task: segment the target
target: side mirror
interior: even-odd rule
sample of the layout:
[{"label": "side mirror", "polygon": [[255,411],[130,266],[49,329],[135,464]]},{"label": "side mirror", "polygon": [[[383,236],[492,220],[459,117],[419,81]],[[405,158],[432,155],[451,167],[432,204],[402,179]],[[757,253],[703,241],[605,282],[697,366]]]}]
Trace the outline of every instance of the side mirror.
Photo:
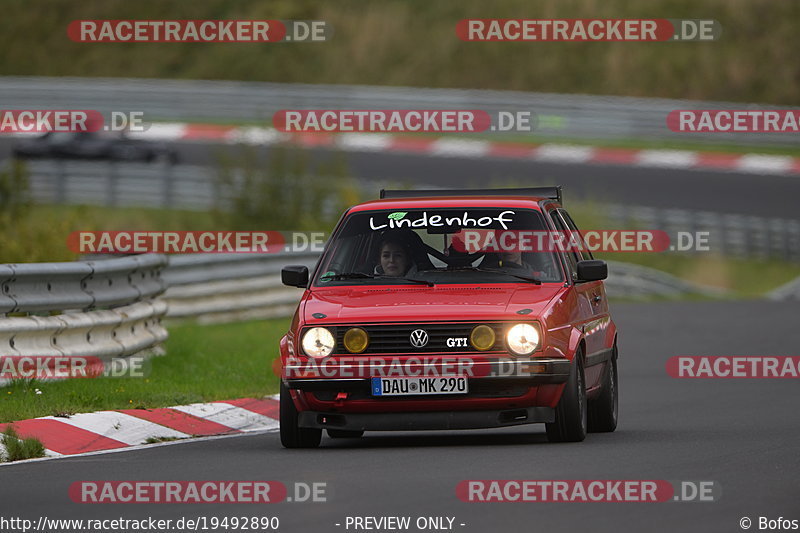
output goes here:
[{"label": "side mirror", "polygon": [[606,279],[608,275],[608,269],[605,261],[599,260],[583,260],[577,262],[577,273],[578,281],[597,281]]},{"label": "side mirror", "polygon": [[284,285],[295,287],[306,288],[309,280],[309,271],[307,267],[303,265],[290,265],[281,269],[281,280]]}]

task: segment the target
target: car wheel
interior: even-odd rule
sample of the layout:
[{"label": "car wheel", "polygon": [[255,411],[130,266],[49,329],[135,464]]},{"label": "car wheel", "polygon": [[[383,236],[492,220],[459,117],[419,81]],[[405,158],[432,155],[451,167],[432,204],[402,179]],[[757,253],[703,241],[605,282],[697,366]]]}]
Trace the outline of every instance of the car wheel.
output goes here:
[{"label": "car wheel", "polygon": [[280,390],[280,436],[282,445],[287,448],[314,448],[318,447],[321,441],[322,430],[313,428],[300,428],[298,425],[298,412],[291,397],[288,387],[281,381]]},{"label": "car wheel", "polygon": [[329,437],[334,438],[359,438],[363,436],[364,432],[363,430],[359,431],[355,430],[345,430],[331,429],[327,429],[327,433]]},{"label": "car wheel", "polygon": [[555,422],[546,424],[547,437],[550,442],[579,442],[584,440],[587,432],[587,414],[588,410],[583,367],[583,353],[580,349],[575,356],[571,368],[570,375],[566,383],[560,400],[555,410]]},{"label": "car wheel", "polygon": [[589,410],[588,427],[590,432],[612,432],[616,429],[618,416],[618,384],[617,361],[617,348],[615,343],[613,348],[612,357],[610,361],[606,364],[606,369],[601,391],[598,397],[589,402]]}]

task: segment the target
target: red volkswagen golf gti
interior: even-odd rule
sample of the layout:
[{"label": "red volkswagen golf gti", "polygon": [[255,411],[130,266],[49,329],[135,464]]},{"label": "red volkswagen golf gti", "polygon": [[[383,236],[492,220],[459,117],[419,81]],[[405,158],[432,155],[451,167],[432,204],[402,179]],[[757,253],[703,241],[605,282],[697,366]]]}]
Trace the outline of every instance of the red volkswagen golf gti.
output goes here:
[{"label": "red volkswagen golf gti", "polygon": [[603,282],[607,275],[606,263],[594,259],[584,246],[564,245],[580,234],[562,204],[560,187],[516,189],[409,191],[381,191],[381,199],[351,207],[339,222],[312,274],[305,266],[286,266],[282,271],[283,284],[305,289],[287,334],[281,340],[280,430],[282,445],[291,448],[319,446],[323,428],[331,438],[358,438],[366,431],[496,428],[544,422],[549,441],[584,441],[587,431],[610,432],[616,428],[618,404],[617,331],[610,315]]}]

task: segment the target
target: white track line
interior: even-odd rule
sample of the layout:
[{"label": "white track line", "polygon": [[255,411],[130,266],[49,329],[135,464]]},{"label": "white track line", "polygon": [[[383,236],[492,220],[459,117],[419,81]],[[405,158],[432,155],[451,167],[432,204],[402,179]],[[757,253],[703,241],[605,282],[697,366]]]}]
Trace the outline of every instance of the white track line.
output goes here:
[{"label": "white track line", "polygon": [[276,420],[245,409],[221,402],[213,403],[199,403],[173,407],[173,409],[214,422],[235,429],[242,431],[250,431],[279,428],[279,422]]},{"label": "white track line", "polygon": [[433,142],[430,147],[429,152],[432,155],[441,156],[470,157],[474,157],[478,158],[487,156],[491,150],[491,143],[487,141],[473,140],[464,140],[443,138]]},{"label": "white track line", "polygon": [[241,127],[233,130],[226,135],[225,142],[232,144],[241,143],[252,145],[271,145],[288,139],[288,135],[271,128],[255,127]]},{"label": "white track line", "polygon": [[42,418],[54,420],[131,445],[144,444],[147,438],[164,437],[188,438],[190,435],[152,422],[115,411],[100,411],[93,413],[85,413],[72,415],[68,418],[44,417]]},{"label": "white track line", "polygon": [[642,150],[637,153],[635,157],[636,164],[644,166],[649,166],[671,168],[689,168],[695,166],[698,160],[698,153],[693,151],[675,150]]},{"label": "white track line", "polygon": [[393,135],[377,133],[344,133],[336,136],[336,144],[341,148],[356,151],[383,151],[389,149],[394,139]]},{"label": "white track line", "polygon": [[184,123],[152,123],[147,130],[139,132],[135,131],[128,132],[128,137],[158,141],[167,141],[180,140],[184,135],[188,125]]},{"label": "white track line", "polygon": [[572,145],[544,144],[533,151],[532,157],[537,160],[560,162],[585,162],[591,159],[594,153],[594,148],[586,146]]},{"label": "white track line", "polygon": [[745,154],[739,160],[735,170],[744,172],[763,173],[772,173],[781,174],[786,173],[791,169],[793,162],[793,158],[789,156],[777,156],[757,154]]}]

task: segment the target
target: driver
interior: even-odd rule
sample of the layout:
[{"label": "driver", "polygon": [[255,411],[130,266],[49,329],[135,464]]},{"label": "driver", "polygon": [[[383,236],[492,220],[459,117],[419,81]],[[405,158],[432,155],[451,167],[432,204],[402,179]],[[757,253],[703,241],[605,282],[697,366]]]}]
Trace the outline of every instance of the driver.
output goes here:
[{"label": "driver", "polygon": [[375,273],[388,276],[397,277],[403,277],[416,271],[416,267],[413,263],[410,245],[397,235],[386,235],[381,241],[378,248],[378,264],[375,268]]}]

